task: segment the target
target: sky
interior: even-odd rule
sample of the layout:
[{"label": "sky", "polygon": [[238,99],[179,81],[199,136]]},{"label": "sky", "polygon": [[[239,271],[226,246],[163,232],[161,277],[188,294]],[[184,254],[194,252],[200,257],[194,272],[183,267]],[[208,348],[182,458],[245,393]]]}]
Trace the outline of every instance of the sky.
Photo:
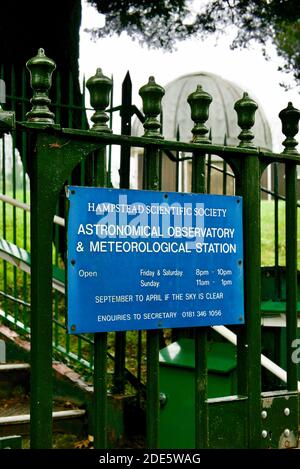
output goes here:
[{"label": "sky", "polygon": [[[177,50],[171,53],[160,50],[149,50],[146,46],[142,46],[132,40],[124,33],[119,37],[100,39],[96,42],[92,42],[90,34],[83,30],[88,27],[95,27],[103,25],[103,19],[94,8],[83,3],[83,14],[80,41],[80,72],[88,78],[96,73],[96,68],[100,67],[105,75],[114,77],[114,104],[118,105],[120,101],[121,84],[125,74],[129,69],[133,85],[133,102],[141,108],[141,99],[138,94],[139,88],[147,82],[150,75],[154,76],[157,83],[163,86],[182,75],[195,72],[209,72],[217,74],[237,84],[262,106],[270,124],[273,138],[274,151],[282,151],[281,143],[284,138],[281,132],[281,123],[277,115],[291,100],[295,108],[300,108],[300,100],[299,93],[291,77],[284,73],[277,70],[281,62],[274,48],[270,47],[268,51],[272,59],[266,62],[259,46],[254,46],[247,50],[230,50],[229,46],[232,36],[230,30],[227,35],[218,39],[211,35],[204,41],[191,39],[178,43]],[[283,82],[294,85],[292,90],[286,92],[278,83]],[[118,134],[118,128],[113,131]]]}]

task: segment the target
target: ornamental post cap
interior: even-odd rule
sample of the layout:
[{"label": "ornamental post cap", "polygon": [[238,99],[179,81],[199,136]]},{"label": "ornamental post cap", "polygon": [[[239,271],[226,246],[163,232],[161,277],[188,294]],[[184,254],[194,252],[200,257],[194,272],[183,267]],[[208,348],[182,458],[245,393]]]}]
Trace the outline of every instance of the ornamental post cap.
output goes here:
[{"label": "ornamental post cap", "polygon": [[31,122],[45,123],[54,124],[54,114],[50,111],[49,106],[51,103],[49,96],[49,92],[52,82],[52,74],[56,67],[55,62],[50,58],[46,56],[43,48],[40,48],[36,56],[27,61],[26,66],[30,73],[30,85],[33,91],[33,96],[31,100],[33,107],[26,115],[27,120]]},{"label": "ornamental post cap", "polygon": [[254,135],[251,130],[255,123],[255,113],[258,108],[257,104],[254,100],[250,98],[247,92],[244,92],[242,98],[234,104],[234,108],[237,114],[238,120],[238,125],[242,130],[238,137],[240,141],[239,147],[250,148],[255,148],[255,145],[253,143]]},{"label": "ornamental post cap", "polygon": [[295,137],[299,130],[299,126],[300,112],[298,109],[294,108],[292,102],[288,102],[288,104],[286,108],[280,111],[279,116],[282,123],[282,132],[286,138],[283,143],[284,149],[284,153],[299,154],[295,147],[299,144],[294,137]]},{"label": "ornamental post cap", "polygon": [[139,94],[142,98],[148,94],[150,94],[152,93],[160,95],[162,97],[164,96],[165,92],[164,88],[156,83],[154,76],[150,76],[148,80],[148,83],[143,86],[139,89]]},{"label": "ornamental post cap", "polygon": [[144,135],[145,137],[156,138],[164,138],[161,134],[161,124],[156,117],[161,113],[162,109],[161,102],[165,92],[164,88],[156,83],[154,76],[150,76],[147,84],[146,84],[139,89],[139,95],[141,96],[143,103],[143,111],[145,115],[145,121],[143,125],[145,130]]},{"label": "ornamental post cap", "polygon": [[192,120],[195,124],[192,130],[193,137],[192,142],[198,143],[211,144],[211,139],[207,135],[209,131],[205,124],[208,119],[209,115],[209,108],[212,101],[212,97],[208,92],[204,91],[201,84],[198,84],[195,91],[190,94],[187,99],[191,109],[191,116]]},{"label": "ornamental post cap", "polygon": [[26,67],[29,69],[31,67],[35,65],[47,65],[54,70],[55,70],[56,66],[55,62],[50,58],[46,56],[45,51],[43,48],[39,48],[38,51],[37,55],[29,59],[26,63]]},{"label": "ornamental post cap", "polygon": [[110,97],[110,93],[113,85],[112,79],[104,75],[101,68],[99,67],[94,75],[87,80],[86,86],[90,94],[90,101],[91,105],[95,110],[95,112],[91,118],[91,119],[94,124],[90,130],[97,131],[105,132],[107,133],[112,131],[107,124],[109,117],[105,111],[109,104]]}]

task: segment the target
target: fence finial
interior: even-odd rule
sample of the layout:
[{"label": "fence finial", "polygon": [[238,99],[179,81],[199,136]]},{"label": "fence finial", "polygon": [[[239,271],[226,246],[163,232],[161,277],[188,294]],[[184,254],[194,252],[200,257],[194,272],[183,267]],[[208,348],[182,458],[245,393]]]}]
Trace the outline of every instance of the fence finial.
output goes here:
[{"label": "fence finial", "polygon": [[191,108],[191,118],[195,124],[192,130],[193,137],[192,141],[195,143],[205,143],[207,144],[211,143],[210,138],[206,135],[209,131],[207,127],[203,124],[208,120],[209,114],[209,107],[212,101],[211,95],[204,91],[201,85],[197,85],[196,91],[190,94],[187,100]]},{"label": "fence finial", "polygon": [[163,138],[161,131],[161,124],[156,117],[161,113],[161,100],[165,93],[165,89],[156,83],[154,77],[150,75],[148,83],[140,88],[139,93],[142,99],[143,103],[143,111],[145,115],[144,129],[145,129],[144,137],[157,138]]},{"label": "fence finial", "polygon": [[49,92],[52,82],[52,74],[56,67],[56,65],[54,61],[46,56],[44,49],[40,48],[37,55],[26,62],[26,66],[30,73],[30,84],[34,93],[31,102],[33,106],[31,110],[26,115],[27,121],[34,122],[54,124],[54,114],[50,110],[48,105],[52,103],[49,97]]},{"label": "fence finial", "polygon": [[235,103],[234,108],[237,113],[238,119],[238,125],[242,130],[238,137],[240,141],[239,147],[252,148],[256,148],[252,141],[254,137],[254,133],[250,130],[253,126],[255,122],[255,113],[258,107],[257,103],[248,96],[248,93],[244,92],[243,97]]},{"label": "fence finial", "polygon": [[90,101],[91,105],[95,110],[95,112],[91,118],[91,119],[94,124],[90,130],[103,132],[110,133],[111,131],[107,124],[109,117],[105,111],[109,104],[110,100],[110,94],[112,87],[112,80],[108,77],[103,75],[101,68],[97,68],[95,75],[91,77],[87,80],[86,85],[90,94]]},{"label": "fence finial", "polygon": [[282,131],[286,138],[283,142],[284,149],[283,153],[299,154],[295,147],[299,144],[294,137],[299,132],[299,126],[300,112],[298,109],[294,108],[291,102],[289,102],[287,108],[283,109],[279,114],[279,118],[281,119],[282,125]]}]

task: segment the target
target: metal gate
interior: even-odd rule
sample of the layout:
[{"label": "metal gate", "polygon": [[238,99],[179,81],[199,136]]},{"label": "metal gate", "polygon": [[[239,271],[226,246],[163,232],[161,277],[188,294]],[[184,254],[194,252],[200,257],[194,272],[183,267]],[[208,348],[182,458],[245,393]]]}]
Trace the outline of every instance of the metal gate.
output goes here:
[{"label": "metal gate", "polygon": [[[107,146],[113,145],[121,148],[120,187],[128,187],[130,171],[130,148],[135,147],[143,148],[144,189],[159,190],[161,177],[160,162],[162,152],[171,154],[175,164],[179,164],[181,151],[192,159],[192,192],[204,193],[206,189],[205,160],[212,155],[218,155],[232,171],[235,177],[236,194],[243,196],[245,324],[224,332],[236,343],[237,357],[237,395],[224,398],[208,399],[207,392],[208,371],[207,366],[208,328],[198,327],[193,330],[195,346],[194,391],[195,405],[194,412],[195,448],[241,447],[248,448],[293,447],[297,445],[299,416],[298,407],[298,364],[295,358],[295,345],[297,341],[297,215],[296,170],[299,159],[294,138],[298,131],[299,112],[290,104],[279,114],[285,136],[283,153],[279,154],[263,151],[253,145],[253,127],[257,105],[246,93],[235,105],[241,132],[239,136],[240,143],[237,147],[214,145],[211,141],[205,124],[208,118],[209,106],[212,99],[200,86],[188,98],[194,127],[191,131],[192,143],[163,140],[159,118],[164,90],[150,77],[148,84],[141,88],[140,93],[143,100],[144,134],[141,138],[128,135],[131,115],[123,119],[122,135],[114,135],[107,124],[109,117],[105,111],[109,104],[112,81],[103,75],[100,69],[87,82],[94,114],[92,118],[93,125],[90,130],[63,128],[54,123],[54,115],[50,110],[49,90],[55,65],[40,48],[37,56],[28,62],[33,92],[32,109],[27,115],[27,122],[17,122],[16,126],[21,135],[27,135],[30,148],[31,256],[31,448],[51,448],[52,427],[52,226],[60,193],[72,170],[80,163],[93,160],[93,185],[104,187],[107,183]],[[286,232],[286,300],[284,306],[286,322],[286,371],[273,365],[273,371],[287,383],[279,390],[262,390],[261,365],[269,367],[268,359],[261,354],[261,313],[260,188],[261,175],[267,166],[274,163],[285,164],[286,203],[285,208]],[[159,448],[160,397],[159,392],[159,330],[148,330],[147,335],[147,375],[146,390],[147,448]],[[94,337],[94,407],[95,421],[94,436],[96,448],[105,448],[107,444],[107,333],[96,333]],[[124,371],[125,333],[118,333],[119,361],[117,365],[120,376]],[[3,111],[1,121],[2,131],[7,131],[12,123],[12,116]]]}]

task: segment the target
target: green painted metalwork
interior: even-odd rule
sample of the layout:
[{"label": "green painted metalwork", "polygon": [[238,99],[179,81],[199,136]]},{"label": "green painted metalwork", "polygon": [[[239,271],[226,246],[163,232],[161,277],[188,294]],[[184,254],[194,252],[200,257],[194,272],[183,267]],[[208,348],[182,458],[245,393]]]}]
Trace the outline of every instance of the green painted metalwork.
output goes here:
[{"label": "green painted metalwork", "polygon": [[[238,193],[243,196],[244,263],[245,312],[246,327],[243,327],[238,336],[238,393],[248,397],[248,427],[249,435],[248,444],[250,448],[256,448],[260,446],[260,410],[261,376],[260,356],[261,352],[261,330],[260,307],[261,296],[260,273],[260,167],[259,158],[255,154],[241,159],[241,171],[236,175]],[[250,129],[254,124],[254,115],[257,105],[244,94],[242,100],[238,101],[235,106],[238,116],[238,124],[242,129],[239,139],[241,140],[240,147],[252,147],[253,136]]]},{"label": "green painted metalwork", "polygon": [[86,85],[90,93],[91,101],[91,105],[95,110],[95,112],[91,119],[94,124],[91,130],[95,131],[104,132],[111,132],[107,124],[109,118],[105,110],[109,104],[109,98],[112,87],[112,80],[109,78],[103,75],[102,70],[98,68],[95,75],[87,80]]},{"label": "green painted metalwork", "polygon": [[[49,188],[45,186],[45,179],[40,175],[44,168],[38,154],[32,161],[31,180],[31,310],[31,400],[30,404],[31,420],[31,448],[47,448],[52,447],[52,303],[48,290],[52,288],[50,277],[52,268],[51,236],[52,224],[52,218],[54,214],[53,200],[47,196],[52,184]],[[34,92],[34,96],[31,101],[33,105],[32,109],[26,116],[28,120],[33,122],[54,124],[54,115],[48,108],[50,101],[48,94],[51,84],[51,77],[55,67],[54,62],[46,57],[43,49],[39,49],[37,56],[27,62],[27,67],[30,71],[31,81],[31,86]]]},{"label": "green painted metalwork", "polygon": [[[147,333],[147,387],[146,391],[147,401],[146,405],[147,411],[147,448],[158,448],[159,444],[158,424],[159,420],[159,368],[158,364],[159,342],[159,331],[150,329]],[[163,138],[160,131],[161,125],[157,118],[161,111],[161,101],[164,94],[164,90],[161,86],[156,84],[154,77],[150,77],[148,83],[139,89],[139,93],[143,101],[143,110],[145,117],[144,127],[145,131],[144,136],[148,138],[160,140]],[[145,148],[144,157],[144,188],[151,190],[159,190],[160,185],[159,178],[159,153],[157,148],[151,147]]]},{"label": "green painted metalwork", "polygon": [[238,117],[238,125],[242,128],[242,132],[239,135],[240,142],[239,146],[242,147],[248,148],[253,146],[252,139],[253,141],[254,136],[250,129],[253,127],[255,120],[255,112],[257,109],[257,104],[249,97],[247,93],[244,93],[242,98],[236,102],[234,107],[237,113]]},{"label": "green painted metalwork", "polygon": [[280,300],[280,285],[279,262],[279,205],[278,174],[278,163],[275,163],[273,167],[274,175],[274,233],[274,261],[276,280],[276,300]]},{"label": "green painted metalwork", "polygon": [[[300,113],[290,104],[280,113],[286,138],[282,155],[254,148],[252,131],[256,104],[246,95],[235,105],[241,130],[239,147],[221,146],[211,143],[205,125],[210,100],[199,87],[189,100],[195,125],[193,130],[194,142],[164,141],[159,120],[163,90],[152,78],[140,91],[144,104],[144,137],[131,137],[128,130],[135,108],[129,100],[123,115],[122,135],[113,135],[106,111],[112,82],[99,71],[86,83],[92,94],[92,104],[95,109],[92,130],[63,128],[53,124],[48,95],[53,62],[40,53],[28,63],[35,75],[32,84],[34,90],[33,109],[29,116],[30,122],[17,122],[14,140],[22,136],[22,152],[29,146],[35,150],[23,165],[31,175],[31,243],[26,239],[27,227],[23,230],[23,250],[31,252],[31,277],[32,403],[32,428],[31,443],[33,448],[51,447],[52,373],[52,329],[55,348],[92,369],[92,361],[83,350],[83,342],[94,352],[95,422],[95,447],[107,447],[107,334],[97,334],[93,343],[92,338],[83,336],[76,339],[76,354],[72,341],[65,336],[65,324],[59,309],[59,297],[54,297],[54,324],[52,320],[52,240],[58,241],[58,230],[52,237],[52,223],[61,189],[75,167],[81,165],[81,183],[84,183],[86,169],[92,161],[92,184],[103,186],[110,182],[106,167],[106,146],[113,144],[121,148],[121,186],[128,186],[130,173],[129,156],[131,147],[144,148],[144,188],[158,190],[161,186],[160,152],[164,152],[177,166],[177,184],[179,179],[179,164],[188,159],[192,159],[192,191],[201,192],[210,187],[210,173],[221,172],[223,185],[221,192],[226,193],[227,178],[235,176],[236,192],[244,197],[245,295],[245,325],[237,327],[237,374],[238,398],[230,398],[217,402],[207,398],[207,353],[212,335],[209,329],[198,328],[193,331],[195,342],[195,392],[194,397],[195,427],[195,446],[203,448],[228,447],[274,447],[279,444],[285,419],[281,416],[283,402],[291,397],[297,401],[297,367],[291,358],[293,340],[297,337],[297,294],[296,235],[297,225],[296,166],[299,162],[295,138]],[[287,329],[286,350],[287,386],[279,397],[270,389],[268,398],[275,396],[281,403],[272,410],[272,428],[266,430],[277,436],[272,439],[263,436],[264,426],[261,413],[267,405],[266,396],[261,396],[261,311],[273,306],[261,304],[260,233],[260,180],[263,169],[274,163],[284,163],[286,170],[286,295]],[[159,331],[148,331],[147,336],[147,445],[151,448],[159,447],[159,386],[158,367]],[[24,309],[19,310],[14,302],[12,320],[25,331],[29,331],[27,292],[28,278],[26,273],[21,289],[18,284],[19,271],[3,262],[4,308],[8,312],[10,297],[24,296]],[[137,379],[126,372],[124,376],[126,342],[125,334],[116,341],[115,387],[120,392],[124,391],[124,378],[129,378],[139,388],[138,383],[142,378],[140,356],[137,361]],[[16,152],[13,151],[11,195],[16,199],[18,175]],[[295,434],[299,421],[298,412],[294,405],[287,428]],[[4,150],[2,160],[2,192],[8,193],[7,168]],[[7,237],[8,203],[2,202],[3,238]],[[13,223],[12,244],[17,244],[17,207],[11,210]],[[21,98],[24,119],[28,105],[24,88]],[[60,115],[58,86],[55,103],[57,125]],[[26,176],[23,172],[23,197],[28,199]],[[276,301],[272,310],[285,311],[285,304]],[[73,125],[72,100],[70,95],[69,126]],[[212,155],[220,156],[223,161],[220,167],[212,160]],[[275,188],[269,193],[277,200],[282,197]],[[62,262],[57,251],[54,250],[54,265]],[[142,350],[142,335],[138,334],[139,355]],[[39,81],[43,81],[42,97],[38,96]],[[282,280],[278,262],[278,283]],[[205,158],[209,165],[205,178]],[[276,300],[284,299],[280,290]],[[8,315],[5,311],[2,315],[9,322]],[[7,290],[12,278],[12,291]],[[12,109],[17,106],[13,100]],[[27,226],[26,214],[23,219]]]},{"label": "green painted metalwork", "polygon": [[284,391],[279,391],[271,393],[262,393],[261,406],[262,409],[261,414],[261,448],[265,449],[269,448],[284,449],[288,449],[297,446],[298,430],[298,414],[299,398],[297,394]]},{"label": "green painted metalwork", "polygon": [[[209,448],[209,425],[207,400],[208,394],[207,349],[207,328],[197,328],[194,330],[195,340],[195,442],[196,448]],[[206,122],[209,116],[209,106],[213,98],[198,86],[195,92],[188,96],[188,102],[191,108],[191,117],[195,124],[192,130],[193,136],[193,142],[211,143],[209,139],[205,136],[208,131],[204,123]],[[194,151],[192,162],[192,192],[199,193],[205,193],[205,153]]]},{"label": "green painted metalwork", "polygon": [[22,437],[20,436],[14,435],[16,436],[12,436],[2,437],[0,439],[0,449],[21,449],[22,447]]},{"label": "green painted metalwork", "polygon": [[[121,114],[121,135],[131,135],[131,119],[133,114],[132,99],[132,85],[130,76],[128,71],[122,85],[122,106],[120,114]],[[120,165],[120,188],[130,188],[130,146],[124,146],[121,148]]]},{"label": "green painted metalwork", "polygon": [[[165,401],[161,406],[160,429],[161,448],[196,448],[196,438],[195,427],[192,423],[195,416],[195,401],[196,395],[193,391],[195,378],[195,340],[183,338],[171,344],[160,351],[160,390],[165,396]],[[236,394],[236,349],[231,343],[211,342],[207,346],[207,373],[208,377],[207,388],[207,398],[213,398],[234,395]],[[210,425],[207,412],[206,425]],[[178,422],[180,422],[180,431],[178,431]],[[212,430],[207,428],[207,434]],[[207,410],[211,411],[207,403]]]},{"label": "green painted metalwork", "polygon": [[[114,376],[113,393],[123,393],[125,388],[125,379],[124,372],[125,368],[126,342],[126,332],[120,331],[122,332],[116,332],[115,337],[115,363]],[[132,85],[129,72],[128,71],[122,84],[122,104],[120,113],[121,117],[121,135],[131,135],[131,120],[133,112],[132,101]],[[122,146],[120,154],[120,188],[130,188],[130,146]]]},{"label": "green painted metalwork", "polygon": [[286,167],[285,178],[286,176],[286,334],[287,366],[287,389],[290,391],[297,391],[297,382],[298,378],[297,373],[298,365],[291,359],[294,349],[294,345],[297,338],[297,204],[297,194],[296,185],[297,181],[296,170],[296,164],[290,162]]},{"label": "green painted metalwork", "polygon": [[209,115],[209,106],[212,101],[212,97],[207,93],[203,90],[201,85],[198,85],[196,91],[190,94],[187,100],[190,105],[191,109],[191,117],[195,124],[194,128],[192,130],[194,143],[211,143],[210,137],[205,136],[209,131],[204,124],[207,120]]},{"label": "green painted metalwork", "polygon": [[[107,448],[107,333],[96,333],[94,336],[94,408],[95,412],[94,419],[94,446],[96,449],[103,448]],[[87,80],[87,87],[90,93],[91,106],[97,110],[91,119],[94,124],[91,130],[99,132],[109,133],[111,130],[107,124],[109,118],[105,111],[109,104],[109,98],[112,87],[112,80],[104,76],[100,68],[98,68],[95,75]],[[97,187],[103,187],[107,185],[106,165],[106,147],[94,152],[94,185]]]},{"label": "green painted metalwork", "polygon": [[28,121],[54,124],[54,114],[50,111],[48,106],[51,102],[48,95],[48,92],[51,86],[52,80],[52,74],[56,67],[56,66],[53,60],[46,57],[45,52],[41,47],[36,56],[28,61],[26,65],[30,72],[31,81],[30,82],[31,86],[34,91],[34,95],[31,101],[33,108],[26,116]]},{"label": "green painted metalwork", "polygon": [[298,133],[299,129],[299,125],[300,111],[294,108],[291,102],[289,102],[287,108],[283,109],[279,114],[279,118],[281,119],[282,123],[282,131],[286,138],[283,143],[284,148],[284,153],[293,154],[298,154],[296,147],[298,143],[294,137]]},{"label": "green painted metalwork", "polygon": [[[293,351],[293,346],[297,337],[297,190],[296,185],[297,181],[296,172],[296,164],[291,162],[285,165],[286,189],[286,299],[286,326],[287,374],[287,390],[294,391],[298,389],[297,382],[297,364],[291,359]],[[287,108],[278,113],[282,123],[282,130],[286,138],[283,144],[285,148],[284,153],[298,154],[296,147],[298,143],[294,137],[298,132],[299,128],[300,111],[292,106],[289,102]]]},{"label": "green painted metalwork", "polygon": [[0,134],[3,138],[3,133],[12,131],[15,127],[15,113],[13,112],[8,111],[4,111],[0,104]]},{"label": "green painted metalwork", "polygon": [[208,378],[207,355],[207,328],[197,328],[195,331],[195,448],[209,448],[209,421],[208,404],[207,400],[208,396]]},{"label": "green painted metalwork", "polygon": [[97,449],[103,448],[103,449],[107,448],[107,333],[98,333],[94,335],[94,410],[93,408],[94,416],[94,447]]},{"label": "green painted metalwork", "polygon": [[143,102],[143,110],[145,117],[145,121],[143,125],[145,130],[144,137],[155,138],[163,138],[160,131],[161,129],[161,124],[156,117],[161,113],[161,101],[164,94],[164,90],[161,86],[156,84],[154,77],[150,76],[147,84],[140,88],[139,93],[142,98]]},{"label": "green painted metalwork", "polygon": [[[196,447],[199,448],[207,448],[209,445],[208,410],[207,401],[207,388],[208,384],[207,367],[207,328],[198,328],[194,330],[195,338],[195,409]],[[192,192],[205,193],[205,157],[203,153],[199,152],[194,152],[192,161],[193,165],[192,172]]]}]

